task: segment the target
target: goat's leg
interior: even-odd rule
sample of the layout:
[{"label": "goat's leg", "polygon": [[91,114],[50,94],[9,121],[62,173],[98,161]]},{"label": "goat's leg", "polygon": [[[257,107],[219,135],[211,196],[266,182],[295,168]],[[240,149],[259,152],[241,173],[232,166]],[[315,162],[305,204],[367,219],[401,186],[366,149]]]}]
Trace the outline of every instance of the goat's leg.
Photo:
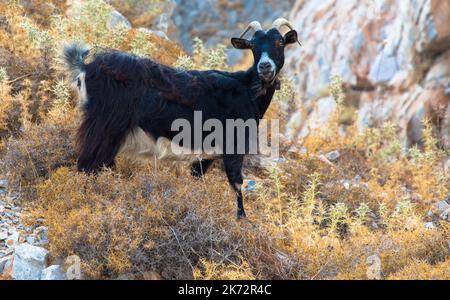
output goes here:
[{"label": "goat's leg", "polygon": [[242,173],[243,161],[244,155],[228,155],[224,157],[224,164],[227,177],[230,184],[235,191],[237,195],[237,219],[245,218],[246,214],[244,209],[243,202],[242,190],[243,178]]},{"label": "goat's leg", "polygon": [[201,160],[194,162],[191,166],[191,175],[196,178],[200,178],[204,176],[214,161],[215,160]]},{"label": "goat's leg", "polygon": [[91,154],[81,153],[78,158],[77,165],[77,170],[88,173],[97,173],[103,168],[110,168],[114,167],[115,163],[114,162],[115,158],[119,151],[120,145],[108,144],[106,145],[101,145],[100,151],[96,151],[95,154]]},{"label": "goat's leg", "polygon": [[83,154],[80,155],[77,162],[77,166],[78,170],[83,172],[90,173],[97,173],[103,168],[110,168],[114,167],[115,163],[114,161],[119,149],[120,145],[118,147],[114,145],[108,145],[112,147],[108,150],[104,148],[109,147],[104,145],[102,151],[97,152],[97,154],[92,156],[88,156]]}]

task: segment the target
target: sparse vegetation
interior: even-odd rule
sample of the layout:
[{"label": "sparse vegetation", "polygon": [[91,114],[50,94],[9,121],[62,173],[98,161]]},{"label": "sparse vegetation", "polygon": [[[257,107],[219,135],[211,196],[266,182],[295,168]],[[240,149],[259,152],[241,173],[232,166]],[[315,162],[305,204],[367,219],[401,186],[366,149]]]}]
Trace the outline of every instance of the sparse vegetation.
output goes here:
[{"label": "sparse vegetation", "polygon": [[[134,29],[108,30],[108,18],[111,7],[103,1],[88,1],[81,18],[64,16],[65,1],[35,1],[36,3],[53,2],[52,11],[37,9],[28,12],[18,1],[2,1],[0,5],[6,19],[0,18],[0,176],[9,179],[9,192],[18,194],[22,205],[30,209],[24,220],[31,223],[42,217],[49,229],[49,249],[53,259],[75,255],[81,257],[84,278],[115,278],[126,273],[141,279],[147,272],[155,272],[163,278],[232,279],[450,279],[449,221],[438,219],[433,230],[424,226],[433,203],[450,197],[450,177],[441,163],[446,154],[438,148],[428,121],[424,120],[424,150],[403,150],[393,123],[359,133],[354,122],[347,127],[345,136],[340,131],[345,102],[340,80],[335,76],[330,92],[339,106],[324,128],[313,130],[305,139],[293,145],[282,144],[283,161],[272,170],[258,169],[247,175],[258,178],[256,190],[245,195],[249,221],[234,221],[234,195],[217,167],[201,181],[189,177],[187,166],[183,166],[180,177],[171,163],[161,162],[138,165],[121,157],[115,170],[106,170],[96,177],[75,172],[74,134],[79,120],[76,98],[71,94],[57,55],[63,42],[80,39],[100,51],[103,46],[146,56],[181,69],[227,69],[224,46],[206,50],[201,40],[195,40],[194,57],[189,57],[174,43]],[[283,129],[287,121],[282,111],[301,108],[290,79],[284,78],[279,92],[268,114],[270,118],[280,118]],[[338,149],[340,158],[332,162],[323,158],[323,154]],[[113,1],[130,8],[135,1]],[[132,23],[146,23],[150,14]],[[292,145],[306,151],[288,151]]]}]

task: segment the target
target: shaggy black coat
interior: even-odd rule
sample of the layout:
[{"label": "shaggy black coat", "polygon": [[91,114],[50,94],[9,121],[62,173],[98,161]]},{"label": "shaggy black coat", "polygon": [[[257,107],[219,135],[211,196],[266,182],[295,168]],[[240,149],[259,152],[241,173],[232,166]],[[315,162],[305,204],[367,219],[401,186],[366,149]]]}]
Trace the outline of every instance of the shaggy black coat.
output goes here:
[{"label": "shaggy black coat", "polygon": [[[84,59],[88,52],[75,44],[65,49],[65,58],[74,76],[84,73],[88,100],[83,107],[84,116],[77,135],[78,160],[77,165],[80,171],[97,173],[102,167],[113,167],[114,160],[127,136],[134,128],[139,127],[156,139],[160,137],[171,139],[178,133],[171,130],[172,121],[180,118],[187,119],[193,125],[194,111],[202,111],[204,120],[211,119],[219,119],[225,128],[225,119],[260,120],[264,115],[278,86],[278,80],[268,84],[262,83],[258,76],[256,65],[246,71],[232,73],[219,71],[183,71],[156,63],[150,60],[119,52],[108,52],[95,55],[90,63],[85,64]],[[223,154],[223,160],[228,180],[237,193],[238,217],[245,216],[242,200],[241,186],[243,182],[242,174],[243,154],[229,155]],[[197,176],[204,175],[213,160],[203,160],[192,165],[192,175]]]}]

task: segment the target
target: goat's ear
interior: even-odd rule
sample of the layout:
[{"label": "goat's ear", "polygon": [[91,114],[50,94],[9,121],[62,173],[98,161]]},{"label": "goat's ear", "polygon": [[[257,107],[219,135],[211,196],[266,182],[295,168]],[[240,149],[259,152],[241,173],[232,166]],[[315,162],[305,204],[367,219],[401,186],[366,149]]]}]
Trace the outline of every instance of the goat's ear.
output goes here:
[{"label": "goat's ear", "polygon": [[290,44],[297,43],[298,41],[298,35],[296,31],[295,30],[291,30],[285,34],[284,39],[285,44]]},{"label": "goat's ear", "polygon": [[253,48],[252,47],[252,45],[251,41],[245,39],[237,38],[233,38],[232,37],[231,42],[234,48],[242,50],[249,49]]}]

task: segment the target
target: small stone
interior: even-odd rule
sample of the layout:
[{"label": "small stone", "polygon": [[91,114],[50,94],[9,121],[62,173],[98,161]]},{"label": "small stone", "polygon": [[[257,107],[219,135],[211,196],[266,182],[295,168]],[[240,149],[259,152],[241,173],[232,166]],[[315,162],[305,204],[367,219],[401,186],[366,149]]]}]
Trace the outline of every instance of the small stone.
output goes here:
[{"label": "small stone", "polygon": [[7,231],[1,231],[0,234],[0,241],[6,240],[8,237],[9,236]]},{"label": "small stone", "polygon": [[341,182],[345,189],[348,190],[350,189],[351,185],[349,180],[342,180]]},{"label": "small stone", "polygon": [[132,280],[134,279],[134,275],[132,274],[122,274],[118,276],[115,280],[121,281],[125,281]]},{"label": "small stone", "polygon": [[67,276],[66,275],[63,271],[60,265],[53,265],[49,267],[43,270],[42,270],[40,278],[42,280],[67,280]]},{"label": "small stone", "polygon": [[36,240],[35,234],[34,236],[33,234],[26,237],[26,242],[31,245],[34,245]]},{"label": "small stone", "polygon": [[6,276],[10,275],[13,261],[13,257],[14,256],[10,255],[0,259],[0,275]]},{"label": "small stone", "polygon": [[450,207],[450,205],[445,201],[441,201],[437,203],[437,206],[440,211],[443,211]]},{"label": "small stone", "polygon": [[424,227],[427,229],[435,229],[435,226],[433,222],[428,222],[426,223],[425,223]]},{"label": "small stone", "polygon": [[44,245],[48,243],[47,232],[48,234],[48,228],[44,226],[40,226],[34,230],[34,235],[36,236],[39,243],[39,244]]},{"label": "small stone", "polygon": [[157,273],[153,271],[149,272],[145,272],[143,275],[143,279],[146,280],[160,280],[162,279],[160,275]]},{"label": "small stone", "polygon": [[446,212],[450,207],[450,205],[445,201],[440,201],[432,205],[431,210],[432,213],[436,215],[440,215]]},{"label": "small stone", "polygon": [[0,188],[7,188],[8,182],[7,180],[3,179],[1,180],[0,181]]},{"label": "small stone", "polygon": [[340,152],[336,150],[331,152],[330,152],[326,154],[325,155],[326,158],[330,161],[335,161],[339,159],[340,157]]},{"label": "small stone", "polygon": [[9,226],[8,229],[8,233],[11,235],[16,232],[16,230],[13,226]]},{"label": "small stone", "polygon": [[33,246],[25,243],[16,247],[14,255],[14,262],[11,275],[14,280],[39,280],[42,270],[44,270],[46,266],[46,260],[48,253],[46,249],[39,247]]},{"label": "small stone", "polygon": [[17,213],[21,211],[22,209],[19,207],[12,207],[11,209],[12,211]]},{"label": "small stone", "polygon": [[21,235],[17,232],[13,232],[6,240],[5,243],[8,248],[15,248],[18,243],[20,236]]},{"label": "small stone", "polygon": [[448,208],[443,212],[440,214],[440,218],[444,220],[449,220],[450,216],[450,207]]}]

